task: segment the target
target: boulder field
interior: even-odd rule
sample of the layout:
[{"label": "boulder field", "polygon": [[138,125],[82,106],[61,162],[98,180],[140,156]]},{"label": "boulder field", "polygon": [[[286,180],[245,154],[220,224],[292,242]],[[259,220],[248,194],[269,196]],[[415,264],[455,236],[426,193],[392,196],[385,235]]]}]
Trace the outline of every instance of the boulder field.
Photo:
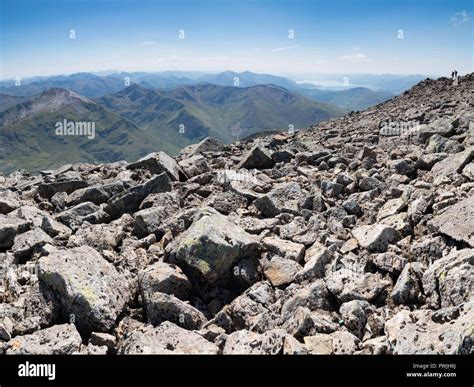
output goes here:
[{"label": "boulder field", "polygon": [[176,158],[157,151],[131,163],[65,165],[33,176],[22,169],[0,179],[0,353],[11,354],[468,354],[472,353],[474,310],[472,287],[474,255],[474,74],[466,75],[455,86],[450,79],[426,80],[391,100],[363,111],[336,118],[295,133],[268,134],[226,145],[210,138],[182,150]]}]

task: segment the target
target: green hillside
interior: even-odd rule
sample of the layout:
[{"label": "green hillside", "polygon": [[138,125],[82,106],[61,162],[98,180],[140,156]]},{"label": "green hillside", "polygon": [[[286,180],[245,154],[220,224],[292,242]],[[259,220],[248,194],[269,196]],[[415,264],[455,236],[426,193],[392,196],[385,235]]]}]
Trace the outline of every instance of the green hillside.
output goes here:
[{"label": "green hillside", "polygon": [[332,104],[348,111],[359,111],[378,104],[396,96],[392,93],[384,91],[375,91],[362,87],[356,87],[354,88],[350,88],[346,90],[340,90],[336,91],[332,90],[312,89],[302,89],[298,90],[299,93],[317,101],[323,101]]},{"label": "green hillside", "polygon": [[[151,138],[134,124],[120,116],[100,106],[93,102],[66,90],[58,89],[51,89],[27,101],[14,106],[0,113],[0,171],[7,173],[19,168],[23,168],[35,172],[39,170],[53,168],[66,163],[93,162],[111,162],[124,159],[132,161],[159,148],[171,153],[175,153],[177,148],[158,138]],[[55,123],[65,119],[71,122],[95,122],[95,139],[90,139],[86,136],[56,136]]]},{"label": "green hillside", "polygon": [[[118,93],[105,96],[98,100],[99,103],[121,115],[147,131],[152,135],[165,138],[174,145],[181,147],[194,143],[208,136],[216,137],[226,142],[230,142],[257,132],[279,129],[288,131],[289,125],[293,125],[296,130],[344,113],[342,109],[326,103],[314,101],[280,87],[272,85],[261,85],[244,88],[203,84],[183,87],[169,91],[146,89],[137,85],[130,86]],[[184,133],[180,133],[180,128],[184,128]]]},{"label": "green hillside", "polygon": [[[261,131],[288,130],[291,124],[297,130],[344,113],[342,109],[323,102],[314,101],[278,86],[270,85],[260,85],[244,88],[201,84],[164,91],[146,88],[135,84],[116,93],[106,95],[94,101],[69,90],[52,88],[32,97],[1,96],[4,106],[0,111],[0,172],[8,173],[21,167],[33,172],[53,168],[66,163],[95,162],[112,162],[120,160],[135,160],[151,152],[162,150],[170,154],[176,154],[181,148],[210,136],[226,142],[231,142]],[[56,135],[55,124],[66,120],[70,122],[94,122],[96,134],[94,140],[80,135],[69,136]]]}]

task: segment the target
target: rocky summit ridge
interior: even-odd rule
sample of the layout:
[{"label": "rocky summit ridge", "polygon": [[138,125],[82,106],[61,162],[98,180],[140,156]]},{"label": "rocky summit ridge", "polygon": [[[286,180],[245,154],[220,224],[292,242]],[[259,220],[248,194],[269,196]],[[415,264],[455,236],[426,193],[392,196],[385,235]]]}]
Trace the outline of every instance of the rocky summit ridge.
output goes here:
[{"label": "rocky summit ridge", "polygon": [[0,352],[7,354],[133,354],[138,353],[283,354],[471,354],[473,335],[472,269],[474,257],[474,73],[453,84],[452,79],[425,80],[403,94],[367,110],[332,119],[304,131],[263,136],[227,145],[211,138],[186,148],[175,159],[160,151],[130,163],[68,165],[33,176],[21,170],[0,178],[0,261],[2,265],[0,296]]}]

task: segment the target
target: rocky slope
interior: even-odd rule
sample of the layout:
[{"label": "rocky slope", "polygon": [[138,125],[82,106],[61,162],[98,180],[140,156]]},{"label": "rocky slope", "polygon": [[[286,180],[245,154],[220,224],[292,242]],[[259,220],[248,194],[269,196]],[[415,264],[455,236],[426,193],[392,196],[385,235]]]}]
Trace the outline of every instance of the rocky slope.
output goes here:
[{"label": "rocky slope", "polygon": [[454,85],[450,79],[426,80],[402,95],[366,111],[331,120],[296,134],[284,133],[226,145],[210,138],[183,150],[176,160],[159,151],[133,163],[68,165],[33,177],[20,170],[0,180],[0,256],[3,263],[3,281],[0,293],[0,348],[3,353],[101,353],[124,354],[144,353],[361,354],[467,354],[472,352],[472,267],[474,259],[474,73]]}]

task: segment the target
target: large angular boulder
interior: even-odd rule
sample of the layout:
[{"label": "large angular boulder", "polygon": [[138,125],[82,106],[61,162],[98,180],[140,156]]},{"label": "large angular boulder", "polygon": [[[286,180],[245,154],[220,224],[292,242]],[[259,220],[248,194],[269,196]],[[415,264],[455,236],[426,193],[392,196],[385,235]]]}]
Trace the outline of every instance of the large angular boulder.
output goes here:
[{"label": "large angular boulder", "polygon": [[159,292],[155,292],[151,294],[147,293],[145,294],[144,301],[147,319],[148,322],[154,325],[158,325],[165,321],[170,321],[181,327],[189,330],[200,329],[207,321],[206,317],[196,308],[172,295]]},{"label": "large angular boulder", "polygon": [[295,314],[298,307],[305,307],[311,310],[321,309],[329,311],[335,309],[328,289],[324,280],[318,279],[312,283],[292,289],[288,288],[284,300],[283,299],[280,314],[281,321],[285,321]]},{"label": "large angular boulder", "polygon": [[429,154],[424,154],[419,157],[415,163],[414,168],[417,169],[425,170],[429,171],[435,164],[444,159],[448,156],[446,153],[433,153]]},{"label": "large angular boulder", "polygon": [[381,181],[374,177],[370,176],[366,176],[361,179],[359,183],[359,189],[362,191],[369,191],[377,189],[379,187],[383,184]]},{"label": "large angular boulder", "polygon": [[397,199],[392,199],[387,201],[382,207],[379,211],[377,217],[378,220],[383,219],[387,217],[392,216],[399,213],[407,207],[407,205],[406,201],[402,198],[395,198]]},{"label": "large angular boulder", "polygon": [[464,167],[462,171],[462,175],[472,181],[474,181],[474,162],[471,161],[471,162]]},{"label": "large angular boulder", "polygon": [[201,153],[212,152],[219,152],[223,150],[225,146],[220,140],[210,137],[208,137],[204,139],[199,143],[195,145],[191,146],[191,154],[193,155],[197,155]]},{"label": "large angular boulder", "polygon": [[366,249],[371,252],[385,252],[390,243],[394,242],[397,237],[395,229],[389,226],[381,224],[373,224],[371,225],[366,225],[355,228],[352,232],[353,236],[357,239],[358,242],[361,247]]},{"label": "large angular boulder", "polygon": [[182,169],[188,178],[193,178],[191,177],[197,176],[210,171],[210,167],[206,159],[201,155],[195,155],[190,157],[179,162],[179,165]]},{"label": "large angular boulder", "polygon": [[71,235],[72,231],[69,227],[55,220],[49,216],[44,216],[42,222],[41,229],[47,233],[51,238],[66,239]]},{"label": "large angular boulder", "polygon": [[93,187],[88,187],[77,190],[72,193],[66,198],[66,202],[68,206],[75,205],[84,202],[91,202],[98,205],[106,201],[110,198],[110,194],[106,190],[100,186],[91,186]]},{"label": "large angular boulder", "polygon": [[38,277],[41,285],[55,296],[57,305],[62,315],[68,318],[72,315],[79,330],[85,332],[99,331],[106,332],[114,327],[116,319],[132,296],[128,279],[118,273],[114,266],[107,261],[95,250],[89,247],[83,246],[67,250],[59,250],[41,258],[38,263]]},{"label": "large angular boulder", "polygon": [[[397,214],[389,216],[379,221],[380,225],[385,226],[391,228],[395,230],[395,237],[392,239],[388,238],[389,245],[393,243],[397,242],[400,237],[404,237],[411,234],[412,230],[409,218],[407,212],[402,212]],[[369,250],[372,251],[378,251],[377,250]]]},{"label": "large angular boulder", "polygon": [[175,160],[164,152],[160,151],[161,152],[152,153],[146,156],[135,162],[129,164],[127,168],[132,170],[137,169],[145,169],[149,171],[155,175],[163,173],[167,174],[171,180],[178,181],[185,176],[178,164]]},{"label": "large angular boulder", "polygon": [[154,292],[159,292],[173,295],[182,300],[188,299],[188,294],[192,287],[191,283],[186,276],[178,266],[166,263],[162,261],[159,261],[154,264],[141,271],[138,273],[140,292],[143,298],[150,297]]},{"label": "large angular boulder", "polygon": [[470,146],[470,147],[461,152],[451,155],[438,162],[433,166],[431,170],[431,174],[435,177],[450,176],[456,173],[461,173],[465,165],[467,165],[474,157],[474,146]]},{"label": "large angular boulder", "polygon": [[472,247],[474,247],[474,196],[471,196],[447,208],[444,212],[439,215],[435,216],[432,220],[428,222],[428,226],[434,231],[447,235],[457,241],[466,243]]},{"label": "large angular boulder", "polygon": [[400,160],[393,160],[389,162],[389,167],[393,172],[397,174],[409,176],[413,174],[414,170],[413,166],[411,164],[408,160],[402,159]]},{"label": "large angular boulder", "polygon": [[0,214],[0,249],[7,249],[12,246],[17,235],[27,231],[31,226],[31,222],[26,220],[11,216],[12,217]]},{"label": "large angular boulder", "polygon": [[437,260],[424,272],[422,281],[423,283],[423,289],[426,296],[428,305],[434,308],[455,306],[468,301],[472,295],[471,291],[472,285],[474,258],[474,249],[464,249],[452,252],[445,257]]},{"label": "large angular boulder", "polygon": [[118,354],[219,354],[219,348],[214,344],[208,341],[196,332],[186,330],[170,322],[164,322],[157,327],[136,322],[130,332],[126,332],[124,339],[119,345],[118,350]]},{"label": "large angular boulder", "polygon": [[435,312],[428,310],[418,310],[411,312],[404,310],[398,313],[385,323],[385,333],[387,337],[390,349],[393,354],[420,354],[418,355],[435,354],[458,355],[462,354],[467,355],[472,353],[472,345],[474,337],[472,330],[472,322],[474,319],[474,306],[473,302],[469,302],[453,307],[439,310]]},{"label": "large angular boulder", "polygon": [[81,337],[73,324],[62,324],[43,329],[27,335],[21,336],[17,336],[10,340],[6,345],[6,355],[16,354],[25,355],[63,355],[72,354],[79,351],[82,341]]},{"label": "large angular boulder", "polygon": [[463,146],[456,141],[448,139],[438,134],[433,134],[427,142],[426,146],[425,151],[429,153],[438,153],[442,152],[449,153],[457,153],[463,150]]},{"label": "large angular boulder", "polygon": [[226,332],[230,332],[243,329],[247,329],[262,333],[275,326],[275,319],[270,309],[275,301],[275,292],[271,285],[267,282],[257,282],[249,288],[241,295],[235,298],[232,302],[221,309],[209,323],[212,323],[223,328]]},{"label": "large angular boulder", "polygon": [[325,276],[327,264],[331,261],[332,255],[330,251],[324,246],[318,243],[316,243],[307,250],[306,250],[304,259],[306,263],[305,264],[303,269],[298,275],[298,279],[303,280],[318,278],[322,278]]},{"label": "large angular boulder", "polygon": [[124,213],[132,213],[136,211],[141,203],[149,194],[156,193],[169,192],[171,188],[169,175],[164,172],[151,178],[143,183],[130,188],[116,195],[109,199],[104,209],[104,210],[113,220],[119,217]]},{"label": "large angular boulder", "polygon": [[196,218],[191,227],[172,241],[166,248],[167,253],[172,261],[183,263],[195,270],[207,281],[213,283],[227,275],[234,264],[246,257],[258,257],[260,245],[255,237],[229,221],[226,217],[214,210],[209,208],[201,211]]},{"label": "large angular boulder", "polygon": [[48,243],[53,244],[53,241],[48,234],[46,234],[42,229],[36,228],[26,232],[17,236],[14,241],[14,245],[12,247],[12,251],[14,255],[17,259],[22,260],[28,259],[31,255],[33,251],[43,246]]},{"label": "large angular boulder", "polygon": [[387,253],[373,254],[370,257],[370,262],[378,268],[382,270],[397,275],[401,273],[407,263],[407,259],[394,253],[390,252],[385,252]]},{"label": "large angular boulder", "polygon": [[324,196],[330,198],[335,198],[340,197],[343,193],[345,188],[344,185],[330,181],[326,180],[325,180],[321,182],[321,191]]},{"label": "large angular boulder", "polygon": [[445,137],[449,137],[452,133],[453,135],[454,128],[452,123],[452,119],[446,118],[442,118],[433,121],[428,124],[423,124],[418,126],[417,131],[417,137],[420,143],[424,143],[431,137],[435,135],[441,135]]},{"label": "large angular boulder", "polygon": [[304,255],[305,249],[304,245],[296,243],[275,237],[267,237],[262,240],[263,245],[267,250],[284,258],[292,260],[296,262],[301,262]]},{"label": "large angular boulder", "polygon": [[413,304],[423,300],[423,290],[422,281],[423,273],[426,269],[422,263],[418,262],[409,262],[404,268],[397,280],[391,294],[393,301],[397,304]]},{"label": "large angular boulder", "polygon": [[92,202],[85,202],[79,204],[56,215],[56,219],[71,229],[75,229],[81,225],[85,217],[99,211],[100,208]]},{"label": "large angular boulder", "polygon": [[300,264],[290,259],[282,258],[278,256],[274,256],[268,263],[264,264],[263,268],[265,277],[271,282],[273,286],[279,286],[291,283],[295,279],[297,275],[303,268]]},{"label": "large angular boulder", "polygon": [[333,339],[330,334],[322,333],[314,333],[316,334],[305,336],[304,339],[304,343],[307,350],[309,354],[316,355],[328,355],[333,354],[334,350],[333,349]]},{"label": "large angular boulder", "polygon": [[69,194],[79,189],[87,187],[88,185],[87,181],[78,179],[72,179],[65,181],[59,181],[47,183],[40,184],[38,187],[38,194],[44,198],[49,199],[55,194],[59,192],[64,192]]},{"label": "large angular boulder", "polygon": [[180,202],[178,196],[174,193],[165,193],[152,194],[160,197],[153,199],[157,202],[151,207],[142,209],[134,214],[135,222],[135,233],[139,236],[145,236],[151,234],[157,234],[159,236],[165,232],[167,222],[180,208]]},{"label": "large angular boulder", "polygon": [[337,315],[333,312],[317,309],[313,311],[306,307],[299,306],[290,317],[283,321],[280,321],[282,327],[290,334],[299,340],[303,339],[306,336],[318,333],[331,333],[340,328],[338,321],[340,320]]},{"label": "large angular boulder", "polygon": [[245,207],[247,203],[247,199],[246,198],[231,191],[225,191],[223,192],[216,192],[212,194],[207,198],[205,202],[206,206],[212,207],[221,213],[227,215],[240,209]]},{"label": "large angular boulder", "polygon": [[37,227],[41,227],[43,217],[50,215],[46,212],[34,206],[30,205],[25,205],[20,207],[14,211],[8,214],[9,216],[14,217],[25,220],[31,222],[32,226]]},{"label": "large angular boulder", "polygon": [[331,354],[348,355],[355,353],[360,347],[360,340],[354,335],[349,332],[343,331],[339,331],[328,334],[321,333],[310,336],[304,337],[305,346],[310,354],[319,355],[327,355]]},{"label": "large angular boulder", "polygon": [[283,354],[284,343],[286,338],[290,336],[282,329],[274,329],[261,334],[245,330],[240,330],[231,334],[227,339],[223,350],[223,354],[249,354],[274,355]]},{"label": "large angular boulder", "polygon": [[67,245],[69,247],[90,246],[100,252],[107,250],[112,251],[116,251],[125,237],[127,229],[131,228],[131,224],[133,220],[131,216],[126,214],[119,219],[108,224],[94,224],[84,223],[69,239]]},{"label": "large angular boulder", "polygon": [[380,302],[384,300],[386,296],[386,292],[391,283],[388,279],[384,278],[378,273],[356,273],[346,269],[342,269],[335,272],[331,272],[327,277],[326,281],[329,291],[337,298],[339,302],[347,302],[353,300],[360,300],[370,302]]},{"label": "large angular boulder", "polygon": [[295,214],[299,214],[302,200],[308,195],[297,182],[290,182],[288,183],[277,183],[271,191],[255,200],[254,204],[264,217],[274,217],[282,212],[286,212]]},{"label": "large angular boulder", "polygon": [[9,190],[0,190],[0,214],[7,214],[13,211],[19,207],[20,207],[21,203],[19,197]]},{"label": "large angular boulder", "polygon": [[243,168],[248,169],[268,169],[273,167],[275,163],[272,159],[271,156],[267,150],[258,144],[251,148],[248,152],[243,158],[236,168],[239,169]]},{"label": "large angular boulder", "polygon": [[360,339],[362,339],[365,332],[365,328],[367,323],[367,316],[364,307],[369,304],[363,301],[353,300],[342,304],[339,310],[345,327],[346,327],[356,336]]}]

